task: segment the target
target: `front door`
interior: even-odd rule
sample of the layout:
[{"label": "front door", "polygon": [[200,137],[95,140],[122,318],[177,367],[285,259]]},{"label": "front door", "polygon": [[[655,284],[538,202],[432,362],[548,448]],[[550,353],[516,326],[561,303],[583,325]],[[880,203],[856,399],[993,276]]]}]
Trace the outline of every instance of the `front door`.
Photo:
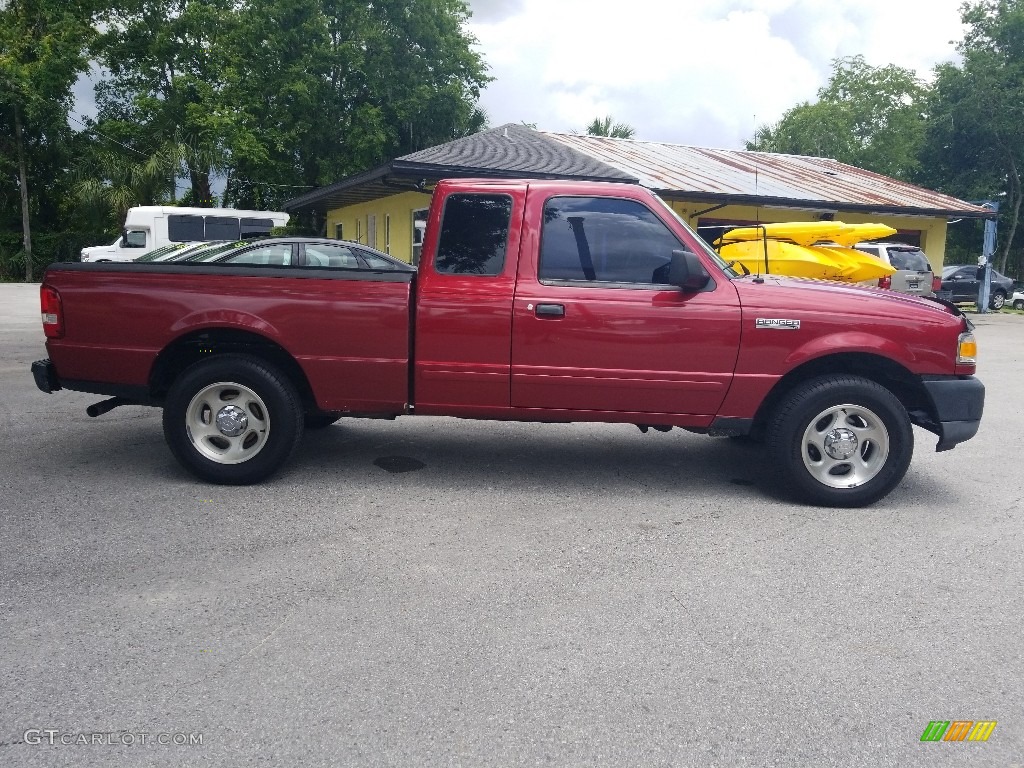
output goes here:
[{"label": "front door", "polygon": [[532,189],[527,204],[527,218],[542,222],[540,243],[532,258],[522,257],[513,311],[512,376],[512,406],[516,408],[658,414],[714,415],[725,396],[736,364],[740,334],[740,310],[736,291],[720,272],[704,291],[686,293],[666,283],[671,251],[688,248],[663,220],[639,200],[597,197],[551,197],[545,200],[532,199],[544,191]]}]

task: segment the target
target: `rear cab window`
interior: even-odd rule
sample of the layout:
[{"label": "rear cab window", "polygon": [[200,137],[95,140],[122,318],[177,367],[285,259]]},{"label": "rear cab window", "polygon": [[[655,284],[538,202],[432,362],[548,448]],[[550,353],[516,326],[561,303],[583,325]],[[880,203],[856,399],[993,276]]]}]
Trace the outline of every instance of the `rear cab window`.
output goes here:
[{"label": "rear cab window", "polygon": [[447,197],[442,218],[435,264],[436,271],[441,274],[473,276],[495,276],[501,274],[505,263],[512,210],[512,197],[504,194],[481,194],[453,193]]}]

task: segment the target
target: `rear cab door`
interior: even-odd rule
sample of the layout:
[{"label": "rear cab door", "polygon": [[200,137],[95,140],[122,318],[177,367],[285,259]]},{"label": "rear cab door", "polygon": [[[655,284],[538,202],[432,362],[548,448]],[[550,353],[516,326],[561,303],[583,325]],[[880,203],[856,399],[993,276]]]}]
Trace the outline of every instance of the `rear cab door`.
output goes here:
[{"label": "rear cab door", "polygon": [[[634,421],[643,416],[645,423],[671,423],[683,426],[709,426],[731,384],[740,342],[741,312],[737,292],[697,239],[662,203],[640,186],[595,184],[566,191],[555,183],[530,183],[526,204],[526,218],[513,311],[511,402],[519,417],[568,416],[609,421]],[[712,278],[704,290],[687,293],[667,283],[668,265],[673,249],[697,252]]]}]

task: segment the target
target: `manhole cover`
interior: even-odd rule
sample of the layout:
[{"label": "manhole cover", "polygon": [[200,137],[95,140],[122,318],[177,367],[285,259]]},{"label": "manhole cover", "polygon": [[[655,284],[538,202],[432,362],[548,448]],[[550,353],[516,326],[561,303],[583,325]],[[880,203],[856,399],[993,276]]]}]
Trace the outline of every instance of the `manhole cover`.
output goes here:
[{"label": "manhole cover", "polygon": [[414,458],[399,456],[389,456],[387,457],[379,457],[373,463],[380,468],[392,473],[399,473],[419,470],[425,467],[424,463]]}]

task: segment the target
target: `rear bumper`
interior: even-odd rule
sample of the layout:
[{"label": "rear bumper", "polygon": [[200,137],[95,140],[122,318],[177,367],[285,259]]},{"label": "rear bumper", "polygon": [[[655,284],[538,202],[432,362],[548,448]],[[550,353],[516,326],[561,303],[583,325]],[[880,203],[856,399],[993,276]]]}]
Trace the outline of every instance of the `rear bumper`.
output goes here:
[{"label": "rear bumper", "polygon": [[52,393],[62,389],[56,370],[52,362],[48,359],[32,362],[31,369],[33,377],[38,388],[42,391],[48,393]]},{"label": "rear bumper", "polygon": [[931,401],[931,418],[915,420],[916,423],[938,435],[939,441],[936,446],[936,451],[943,451],[951,449],[960,443],[970,439],[977,433],[983,412],[985,391],[984,385],[974,376],[925,379],[922,383]]}]

